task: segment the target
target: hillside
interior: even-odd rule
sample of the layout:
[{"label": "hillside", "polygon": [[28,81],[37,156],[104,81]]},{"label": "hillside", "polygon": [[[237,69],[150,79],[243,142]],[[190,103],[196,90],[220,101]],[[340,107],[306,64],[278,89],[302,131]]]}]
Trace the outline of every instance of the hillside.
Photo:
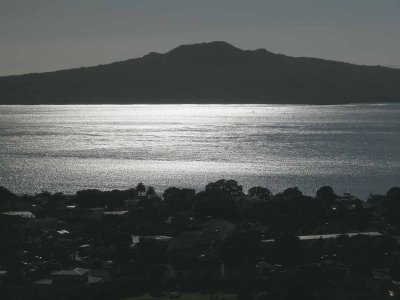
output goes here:
[{"label": "hillside", "polygon": [[262,49],[252,51],[239,49],[225,42],[206,43],[180,46],[164,54],[151,53],[143,57],[99,66],[34,74],[0,77],[0,104],[106,104],[151,103],[297,103],[334,104],[356,102],[386,102],[391,101],[400,102],[400,69],[375,66],[362,66],[339,62],[310,58],[296,58],[272,53]]}]

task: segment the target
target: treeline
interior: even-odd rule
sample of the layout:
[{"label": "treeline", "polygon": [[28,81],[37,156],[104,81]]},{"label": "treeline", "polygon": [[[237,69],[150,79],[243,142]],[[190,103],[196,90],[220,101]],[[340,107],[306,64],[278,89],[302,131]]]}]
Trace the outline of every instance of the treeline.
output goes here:
[{"label": "treeline", "polygon": [[369,229],[376,216],[372,212],[371,207],[377,207],[387,222],[394,226],[400,226],[400,188],[396,187],[391,188],[385,195],[371,195],[366,202],[349,195],[337,195],[331,187],[325,186],[317,190],[316,195],[312,196],[304,195],[297,187],[289,188],[274,195],[268,188],[259,186],[250,188],[247,193],[243,191],[243,187],[234,180],[227,180],[223,179],[206,185],[204,190],[197,192],[192,189],[171,187],[165,190],[162,195],[157,195],[153,187],[147,187],[140,183],[134,188],[124,190],[102,191],[93,189],[77,191],[75,195],[66,196],[61,193],[53,193],[43,192],[39,194],[18,196],[0,186],[0,211],[11,210],[16,207],[27,208],[41,199],[46,199],[46,204],[42,206],[50,209],[62,204],[76,205],[77,208],[88,208],[101,207],[107,210],[125,209],[127,200],[137,200],[134,208],[130,207],[130,213],[138,220],[150,223],[156,232],[164,232],[163,226],[167,217],[173,225],[182,229],[190,225],[190,219],[205,220],[212,218],[222,219],[238,224],[243,221],[268,225],[269,236],[284,231],[294,232],[299,234],[330,233]]}]

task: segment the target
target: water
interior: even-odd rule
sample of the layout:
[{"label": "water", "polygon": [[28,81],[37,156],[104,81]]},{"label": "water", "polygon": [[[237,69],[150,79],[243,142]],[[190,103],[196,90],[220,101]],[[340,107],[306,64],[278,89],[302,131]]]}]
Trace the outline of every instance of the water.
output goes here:
[{"label": "water", "polygon": [[323,185],[330,185],[338,192],[350,192],[365,199],[369,193],[385,193],[391,186],[400,186],[400,105],[392,104],[377,105],[309,106],[281,105],[134,105],[40,106],[0,106],[0,184],[18,193],[32,193],[44,190],[72,193],[84,188],[119,189],[132,187],[141,181],[154,186],[159,192],[169,186],[190,187],[200,190],[209,182],[221,178],[234,178],[246,188],[256,185],[265,186],[276,192],[291,186],[297,186],[307,194],[314,194],[316,189]]}]

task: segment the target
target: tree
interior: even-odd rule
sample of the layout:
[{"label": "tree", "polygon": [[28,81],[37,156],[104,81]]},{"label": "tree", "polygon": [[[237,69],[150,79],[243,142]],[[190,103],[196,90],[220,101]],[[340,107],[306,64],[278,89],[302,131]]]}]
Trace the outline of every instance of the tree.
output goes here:
[{"label": "tree", "polygon": [[0,187],[0,209],[11,202],[17,198],[17,196],[7,189],[5,187],[1,186]]},{"label": "tree", "polygon": [[296,264],[302,262],[304,255],[304,249],[298,237],[288,232],[283,232],[276,238],[275,243],[276,254],[280,263],[284,265],[289,265]]},{"label": "tree", "polygon": [[335,201],[337,198],[337,196],[331,186],[324,186],[320,188],[319,188],[316,193],[317,198],[326,202],[330,205],[333,205]]},{"label": "tree", "polygon": [[241,265],[245,263],[256,259],[261,251],[261,233],[254,224],[250,223],[241,223],[236,227],[222,243],[221,248],[221,254],[224,261],[232,265]]},{"label": "tree", "polygon": [[400,187],[393,187],[387,191],[386,196],[386,206],[396,205],[400,204]]},{"label": "tree", "polygon": [[103,204],[103,194],[100,190],[94,189],[90,189],[86,190],[76,191],[76,199],[77,205],[81,208],[91,208],[95,207],[100,206]]},{"label": "tree", "polygon": [[238,196],[243,194],[243,189],[241,185],[238,185],[237,181],[233,180],[228,180],[222,179],[215,182],[212,182],[206,185],[205,190],[205,191],[210,192],[217,192],[221,191],[229,193],[232,196]]},{"label": "tree", "polygon": [[214,191],[207,190],[209,191],[203,191],[197,194],[194,201],[194,213],[197,217],[204,218],[210,217],[219,218],[234,222],[238,222],[242,218],[238,203],[234,198],[229,192],[225,190],[220,190]]},{"label": "tree", "polygon": [[296,187],[292,187],[294,188],[289,188],[283,191],[281,195],[285,198],[293,199],[298,198],[299,198],[303,195],[301,191]]},{"label": "tree", "polygon": [[190,222],[190,214],[186,212],[179,212],[173,216],[172,221],[172,225],[181,230],[183,230]]},{"label": "tree", "polygon": [[102,193],[104,204],[107,205],[108,209],[116,209],[123,206],[125,197],[124,192],[122,192],[118,190],[114,190],[110,191],[107,191]]},{"label": "tree", "polygon": [[273,196],[273,195],[270,190],[264,187],[258,186],[257,186],[249,189],[248,194],[249,196],[258,200],[262,202],[271,200]]},{"label": "tree", "polygon": [[146,196],[150,197],[150,198],[155,196],[156,194],[154,187],[150,186],[147,188],[146,195]]},{"label": "tree", "polygon": [[144,195],[143,194],[146,190],[146,189],[145,185],[141,182],[136,186],[137,195],[140,196]]},{"label": "tree", "polygon": [[398,217],[400,214],[400,187],[391,187],[386,194],[386,199],[384,203],[385,207],[385,210],[384,215],[390,223],[392,225],[394,225],[400,228],[400,218]]},{"label": "tree", "polygon": [[195,195],[195,190],[191,189],[181,189],[174,187],[170,187],[164,191],[163,197],[166,208],[169,214],[175,214],[182,211],[187,211],[191,209],[193,200]]}]

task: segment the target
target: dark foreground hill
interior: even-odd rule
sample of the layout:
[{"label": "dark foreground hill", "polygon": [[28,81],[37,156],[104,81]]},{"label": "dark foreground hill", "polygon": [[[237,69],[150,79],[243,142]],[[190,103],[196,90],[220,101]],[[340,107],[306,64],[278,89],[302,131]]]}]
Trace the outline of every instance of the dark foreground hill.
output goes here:
[{"label": "dark foreground hill", "polygon": [[400,70],[377,66],[362,66],[339,62],[310,58],[296,58],[272,53],[262,49],[252,51],[239,49],[225,42],[206,43],[180,46],[164,54],[152,53],[140,58],[99,66],[28,75],[0,77],[0,104],[72,104],[185,103],[299,103],[332,104],[356,102],[400,102]]}]

